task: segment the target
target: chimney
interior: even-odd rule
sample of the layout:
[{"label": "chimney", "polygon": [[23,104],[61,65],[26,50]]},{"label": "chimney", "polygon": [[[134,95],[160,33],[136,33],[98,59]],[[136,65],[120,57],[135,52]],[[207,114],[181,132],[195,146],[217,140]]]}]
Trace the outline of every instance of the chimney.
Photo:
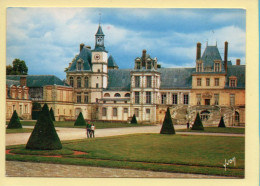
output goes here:
[{"label": "chimney", "polygon": [[26,76],[20,76],[20,85],[21,87],[26,86],[27,86],[27,83]]},{"label": "chimney", "polygon": [[197,43],[197,47],[196,60],[197,60],[201,58],[201,43],[199,42]]},{"label": "chimney", "polygon": [[240,64],[240,59],[236,59],[236,65],[239,66]]},{"label": "chimney", "polygon": [[227,71],[227,65],[228,51],[228,43],[229,42],[225,41],[224,55],[224,66],[226,73]]},{"label": "chimney", "polygon": [[80,53],[82,49],[83,49],[84,45],[82,42],[80,45]]},{"label": "chimney", "polygon": [[142,52],[142,57],[145,58],[146,54],[146,50],[144,48]]},{"label": "chimney", "polygon": [[88,48],[86,49],[91,49],[91,46],[88,45],[84,47]]}]

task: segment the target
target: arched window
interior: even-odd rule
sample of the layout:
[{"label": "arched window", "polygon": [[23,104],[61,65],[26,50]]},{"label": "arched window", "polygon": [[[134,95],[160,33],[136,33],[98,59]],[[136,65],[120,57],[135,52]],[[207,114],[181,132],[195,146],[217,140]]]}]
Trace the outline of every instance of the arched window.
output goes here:
[{"label": "arched window", "polygon": [[118,93],[117,93],[113,96],[116,97],[120,97],[122,96]]},{"label": "arched window", "polygon": [[90,87],[89,86],[89,82],[88,84],[89,78],[87,77],[85,77],[85,83],[84,81],[85,87],[86,88]]},{"label": "arched window", "polygon": [[81,77],[77,77],[77,88],[81,88]]},{"label": "arched window", "polygon": [[235,121],[238,122],[239,122],[240,117],[238,112],[236,110],[235,115]]},{"label": "arched window", "polygon": [[130,93],[126,93],[125,96],[126,97],[130,97]]},{"label": "arched window", "polygon": [[110,97],[110,94],[109,93],[105,93],[104,96],[105,97]]},{"label": "arched window", "polygon": [[201,115],[201,120],[204,121],[208,120],[210,116],[210,112],[206,110],[205,110],[201,112],[200,117]]},{"label": "arched window", "polygon": [[70,77],[70,84],[73,88],[73,77]]}]

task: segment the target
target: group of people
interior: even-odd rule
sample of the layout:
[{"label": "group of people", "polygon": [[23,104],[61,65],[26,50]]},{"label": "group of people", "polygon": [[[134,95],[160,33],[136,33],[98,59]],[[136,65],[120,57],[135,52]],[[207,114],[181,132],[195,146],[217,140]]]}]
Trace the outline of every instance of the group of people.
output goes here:
[{"label": "group of people", "polygon": [[86,126],[87,134],[87,138],[94,138],[95,136],[95,125],[94,124],[90,124],[90,122],[89,120]]}]

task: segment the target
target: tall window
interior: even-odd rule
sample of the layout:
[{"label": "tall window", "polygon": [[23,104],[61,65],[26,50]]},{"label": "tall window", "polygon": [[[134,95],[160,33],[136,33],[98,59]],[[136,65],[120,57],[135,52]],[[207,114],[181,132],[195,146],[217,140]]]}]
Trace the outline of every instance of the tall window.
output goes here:
[{"label": "tall window", "polygon": [[140,86],[140,76],[135,76],[135,87],[139,88]]},{"label": "tall window", "polygon": [[81,92],[78,92],[77,95],[77,103],[81,103]]},{"label": "tall window", "polygon": [[139,92],[135,92],[135,104],[139,104],[139,100],[140,102],[139,97]]},{"label": "tall window", "polygon": [[22,105],[19,105],[20,111],[20,115],[22,115]]},{"label": "tall window", "polygon": [[219,78],[215,78],[215,86],[219,86]]},{"label": "tall window", "polygon": [[152,86],[152,77],[150,76],[145,77],[147,78],[147,88],[151,88]]},{"label": "tall window", "polygon": [[88,92],[85,92],[84,95],[84,103],[88,103]]},{"label": "tall window", "polygon": [[77,70],[80,70],[78,71],[82,70],[82,62],[77,62]]},{"label": "tall window", "polygon": [[113,115],[114,117],[117,116],[117,108],[113,108]]},{"label": "tall window", "polygon": [[73,77],[70,77],[70,84],[73,88]]},{"label": "tall window", "polygon": [[161,96],[161,104],[166,104],[166,101],[167,97],[166,93],[162,93]]},{"label": "tall window", "polygon": [[140,69],[141,68],[140,63],[141,62],[137,62],[136,65],[137,65],[137,69]]},{"label": "tall window", "polygon": [[197,78],[197,86],[201,86],[201,78]]},{"label": "tall window", "polygon": [[197,63],[197,72],[202,72],[202,63]]},{"label": "tall window", "polygon": [[178,98],[177,94],[173,94],[172,97],[172,104],[177,104],[178,102]]},{"label": "tall window", "polygon": [[84,85],[85,83],[85,88],[88,88],[89,87],[88,78],[89,77],[85,77],[85,80]]},{"label": "tall window", "polygon": [[102,108],[102,116],[107,116],[107,108]]},{"label": "tall window", "polygon": [[230,80],[230,87],[236,87],[236,80]]},{"label": "tall window", "polygon": [[210,78],[206,78],[206,86],[210,86]]},{"label": "tall window", "polygon": [[96,84],[96,88],[99,88],[99,84],[97,82]]},{"label": "tall window", "polygon": [[77,88],[81,88],[81,77],[77,77]]},{"label": "tall window", "polygon": [[230,94],[230,105],[233,106],[235,105],[235,95],[234,94]]},{"label": "tall window", "polygon": [[27,106],[26,104],[25,107],[24,112],[27,113],[28,113]]},{"label": "tall window", "polygon": [[214,71],[216,72],[220,72],[220,63],[219,62],[215,62],[214,67]]},{"label": "tall window", "polygon": [[147,104],[151,104],[151,92],[146,92],[146,102]]},{"label": "tall window", "polygon": [[201,94],[198,94],[196,95],[197,99],[197,105],[201,105]]},{"label": "tall window", "polygon": [[188,104],[189,102],[189,95],[188,94],[184,94],[184,104]]},{"label": "tall window", "polygon": [[214,103],[215,105],[219,105],[219,94],[214,94]]},{"label": "tall window", "polygon": [[147,69],[151,69],[151,63],[150,60],[147,64]]},{"label": "tall window", "polygon": [[139,109],[137,108],[135,108],[134,111],[135,116],[138,117],[139,117]]},{"label": "tall window", "polygon": [[128,108],[124,108],[124,113],[128,113]]}]

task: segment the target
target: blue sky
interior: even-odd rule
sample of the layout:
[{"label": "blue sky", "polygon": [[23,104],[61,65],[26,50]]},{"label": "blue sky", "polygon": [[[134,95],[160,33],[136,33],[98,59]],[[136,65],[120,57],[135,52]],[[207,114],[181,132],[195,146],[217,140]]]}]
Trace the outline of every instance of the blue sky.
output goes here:
[{"label": "blue sky", "polygon": [[101,12],[101,24],[105,37],[105,45],[106,49],[114,58],[120,69],[129,68],[133,68],[135,58],[141,56],[142,50],[146,49],[148,54],[152,57],[157,57],[159,63],[164,67],[195,67],[196,43],[201,42],[203,51],[208,41],[208,45],[216,45],[216,41],[222,58],[224,51],[224,42],[229,41],[228,59],[234,63],[237,58],[241,58],[241,64],[245,64],[246,22],[246,11],[242,9],[139,9],[119,8],[115,9],[107,8],[7,8],[7,64],[11,64],[15,58],[19,58],[25,61],[29,69],[29,74],[34,75],[40,74],[44,75],[48,74],[52,74],[62,79],[66,77],[65,69],[79,51],[79,47],[80,43],[94,47],[95,35],[99,22],[99,15]]}]

